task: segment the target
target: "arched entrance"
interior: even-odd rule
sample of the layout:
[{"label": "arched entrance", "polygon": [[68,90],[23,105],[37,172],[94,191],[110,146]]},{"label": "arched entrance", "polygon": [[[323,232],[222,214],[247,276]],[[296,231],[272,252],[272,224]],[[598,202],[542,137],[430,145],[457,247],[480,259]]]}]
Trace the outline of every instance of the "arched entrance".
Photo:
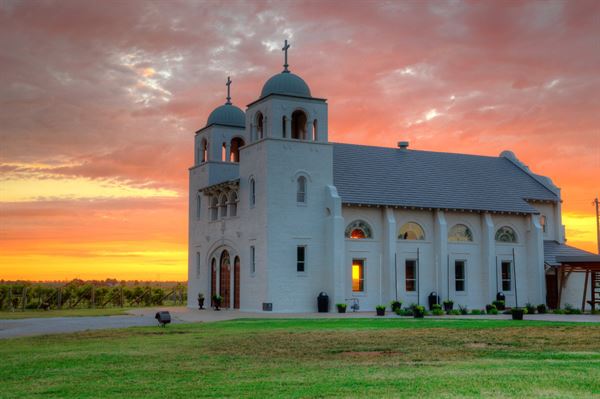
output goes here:
[{"label": "arched entrance", "polygon": [[230,308],[230,274],[231,270],[229,253],[226,249],[221,253],[220,263],[219,278],[220,282],[219,293],[222,298],[222,308]]},{"label": "arched entrance", "polygon": [[234,306],[232,306],[236,309],[240,309],[240,258],[236,256],[234,262]]}]

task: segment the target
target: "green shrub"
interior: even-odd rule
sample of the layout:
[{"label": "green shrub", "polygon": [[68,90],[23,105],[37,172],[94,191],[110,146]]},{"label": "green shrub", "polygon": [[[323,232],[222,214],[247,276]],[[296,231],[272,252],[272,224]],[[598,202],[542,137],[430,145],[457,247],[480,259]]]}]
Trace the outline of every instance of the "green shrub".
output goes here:
[{"label": "green shrub", "polygon": [[537,305],[537,311],[539,314],[543,314],[547,313],[547,309],[545,304],[541,304]]},{"label": "green shrub", "polygon": [[459,311],[461,315],[466,315],[470,312],[469,311],[467,306],[459,305]]},{"label": "green shrub", "polygon": [[384,311],[386,308],[386,306],[384,305],[377,305],[376,308],[376,310],[380,311]]},{"label": "green shrub", "polygon": [[575,308],[571,305],[570,304],[566,304],[564,310],[566,315],[567,314],[571,315],[574,314],[580,314],[582,313],[580,309]]},{"label": "green shrub", "polygon": [[498,315],[499,313],[499,312],[495,307],[491,309],[486,313],[493,315]]},{"label": "green shrub", "polygon": [[401,316],[413,316],[413,312],[412,309],[398,309],[394,312],[398,315]]},{"label": "green shrub", "polygon": [[536,306],[530,303],[528,303],[525,305],[526,311],[527,309],[527,314],[535,314],[536,310]]},{"label": "green shrub", "polygon": [[391,309],[394,313],[395,312],[402,307],[402,302],[397,300],[391,302]]},{"label": "green shrub", "polygon": [[554,314],[565,314],[565,311],[561,309],[557,308],[559,309],[555,309],[551,312]]},{"label": "green shrub", "polygon": [[433,304],[432,307],[432,311],[439,310],[443,309],[442,308],[440,304]]},{"label": "green shrub", "polygon": [[436,316],[440,316],[445,314],[444,312],[441,308],[439,309],[433,309],[431,313]]},{"label": "green shrub", "polygon": [[477,309],[473,309],[470,314],[473,315],[480,315],[484,313],[482,310]]},{"label": "green shrub", "polygon": [[447,313],[450,315],[461,315],[461,311],[457,309],[454,309]]},{"label": "green shrub", "polygon": [[492,302],[492,304],[499,310],[505,310],[505,301],[503,300],[497,300]]}]

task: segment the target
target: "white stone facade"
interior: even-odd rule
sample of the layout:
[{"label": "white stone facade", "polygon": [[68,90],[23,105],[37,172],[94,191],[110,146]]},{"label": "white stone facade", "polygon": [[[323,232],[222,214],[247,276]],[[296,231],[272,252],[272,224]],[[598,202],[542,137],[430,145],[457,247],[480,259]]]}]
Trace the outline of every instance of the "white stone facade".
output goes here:
[{"label": "white stone facade", "polygon": [[[393,206],[362,206],[344,204],[333,183],[333,144],[328,142],[327,102],[323,99],[274,93],[263,97],[248,106],[245,116],[245,127],[212,124],[197,132],[195,140],[195,166],[190,168],[189,193],[189,307],[197,307],[197,293],[203,293],[209,306],[212,294],[225,294],[224,306],[247,311],[308,312],[317,310],[317,295],[323,291],[330,296],[330,311],[337,304],[358,298],[361,310],[369,310],[397,299],[407,305],[411,303],[426,304],[431,292],[469,308],[481,308],[495,300],[498,292],[505,293],[508,306],[546,303],[543,240],[564,241],[560,202],[530,203],[540,214],[516,214]],[[344,237],[347,226],[355,221],[363,221],[369,226],[371,238],[357,239]],[[419,224],[423,231],[424,239],[414,240],[399,239],[399,230],[408,222]],[[456,225],[465,225],[470,232],[472,241],[449,242],[449,231]],[[361,293],[353,290],[353,265],[355,261],[362,262],[364,276]],[[509,227],[516,236],[516,242],[498,242],[495,235],[502,227]],[[234,155],[233,139],[244,141],[238,154]],[[407,262],[416,266],[414,277],[407,275]],[[465,276],[456,276],[461,267]],[[303,178],[304,190],[298,187]],[[539,221],[543,214],[545,227]],[[222,257],[225,250],[229,260]]]}]

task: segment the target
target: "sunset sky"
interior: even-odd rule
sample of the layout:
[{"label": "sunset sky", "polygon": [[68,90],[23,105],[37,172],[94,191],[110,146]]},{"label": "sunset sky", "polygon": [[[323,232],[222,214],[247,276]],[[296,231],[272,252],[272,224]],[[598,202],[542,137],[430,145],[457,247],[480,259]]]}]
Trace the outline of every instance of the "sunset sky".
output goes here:
[{"label": "sunset sky", "polygon": [[569,244],[595,252],[596,236],[593,200],[600,192],[600,1],[355,2],[113,1],[0,1],[0,279],[48,279],[97,278],[185,280],[187,275],[187,168],[193,164],[193,132],[204,125],[211,110],[225,102],[225,79],[231,75],[233,103],[241,107],[257,99],[264,82],[282,69],[282,40],[290,40],[289,69],[306,80],[314,96],[328,98],[330,141],[395,147],[398,140],[410,140],[411,148],[497,156],[502,150],[510,149],[535,172],[549,176],[562,190],[564,220]]}]

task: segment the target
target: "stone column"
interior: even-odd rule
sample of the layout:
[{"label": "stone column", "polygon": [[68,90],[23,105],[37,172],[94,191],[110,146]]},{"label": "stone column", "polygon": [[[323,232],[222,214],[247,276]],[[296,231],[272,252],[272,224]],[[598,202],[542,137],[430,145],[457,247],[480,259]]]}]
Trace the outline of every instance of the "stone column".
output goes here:
[{"label": "stone column", "polygon": [[444,211],[436,210],[434,216],[434,258],[436,277],[436,290],[442,301],[449,298],[449,294],[447,288],[448,272],[447,274],[448,250],[448,239],[447,224]]},{"label": "stone column", "polygon": [[482,233],[481,248],[482,270],[482,279],[481,283],[482,289],[482,299],[483,303],[490,303],[496,299],[495,295],[497,290],[496,283],[496,269],[495,246],[495,236],[493,220],[489,213],[484,213],[481,217]]},{"label": "stone column", "polygon": [[313,125],[307,119],[306,128],[306,135],[305,140],[312,141],[313,129]]},{"label": "stone column", "polygon": [[526,270],[526,274],[521,272],[520,280],[526,279],[525,284],[517,278],[515,283],[519,283],[519,305],[523,306],[527,301],[534,304],[545,303],[546,296],[543,241],[543,234],[541,226],[539,222],[540,215],[529,215],[529,221],[530,230],[526,233],[527,247],[527,254],[525,262],[521,261],[522,257],[517,257],[517,262],[526,264],[518,264],[515,268],[515,273],[519,273],[519,270]]},{"label": "stone column", "polygon": [[329,282],[333,304],[340,303],[345,303],[347,274],[344,266],[346,261],[345,256],[344,219],[342,216],[342,211],[341,200],[334,186],[326,186],[326,206],[329,212],[326,218],[326,227],[325,231],[326,237],[326,248],[325,263],[329,268]]},{"label": "stone column", "polygon": [[396,289],[395,275],[396,237],[396,223],[394,211],[392,208],[384,208],[384,220],[382,241],[383,247],[383,281],[386,282],[382,287],[383,304],[398,298],[395,297]]},{"label": "stone column", "polygon": [[291,138],[292,130],[291,116],[286,116],[285,125],[286,123],[286,138]]}]

